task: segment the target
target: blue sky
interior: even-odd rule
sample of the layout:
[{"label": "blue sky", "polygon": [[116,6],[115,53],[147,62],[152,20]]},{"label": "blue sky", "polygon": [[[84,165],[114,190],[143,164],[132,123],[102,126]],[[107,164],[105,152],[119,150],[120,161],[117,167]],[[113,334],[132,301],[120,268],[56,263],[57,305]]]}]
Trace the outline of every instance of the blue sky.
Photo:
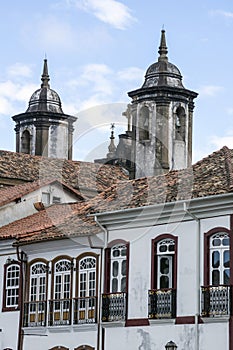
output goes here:
[{"label": "blue sky", "polygon": [[182,73],[185,87],[200,93],[195,103],[193,140],[194,162],[225,145],[233,149],[233,72],[232,68],[233,56],[232,34],[233,30],[233,3],[229,0],[205,0],[199,1],[169,0],[165,1],[149,0],[49,0],[32,1],[24,0],[1,1],[0,8],[1,18],[0,27],[1,56],[0,85],[0,149],[15,150],[14,124],[10,117],[26,110],[30,96],[40,86],[43,60],[46,54],[48,61],[51,87],[58,92],[65,113],[78,116],[74,138],[75,144],[74,159],[88,160],[106,155],[111,122],[116,122],[116,135],[126,129],[125,118],[122,114],[129,100],[127,92],[142,86],[145,72],[149,65],[157,60],[160,35],[163,24],[166,31],[169,61],[177,65]]}]

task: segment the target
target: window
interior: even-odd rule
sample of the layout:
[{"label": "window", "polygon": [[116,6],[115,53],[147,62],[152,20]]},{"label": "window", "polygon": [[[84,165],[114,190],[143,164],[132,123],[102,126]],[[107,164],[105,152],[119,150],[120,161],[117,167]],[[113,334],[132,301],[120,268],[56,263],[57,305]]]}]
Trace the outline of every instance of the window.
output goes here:
[{"label": "window", "polygon": [[210,285],[216,286],[221,284],[226,285],[230,285],[230,241],[229,236],[226,232],[222,232],[214,234],[210,238]]},{"label": "window", "polygon": [[128,278],[128,267],[129,245],[125,242],[121,242],[117,243],[113,243],[110,247],[106,249],[105,263],[105,292],[102,297],[102,321],[106,322],[113,321],[120,321],[125,320],[126,316],[126,296],[128,288],[127,284]]},{"label": "window", "polygon": [[50,325],[54,325],[71,324],[71,290],[72,264],[70,259],[65,258],[59,260],[54,263],[54,274],[53,279],[54,277],[53,288],[53,298],[50,303]]},{"label": "window", "polygon": [[176,292],[177,260],[177,237],[173,236],[169,234],[165,234],[158,237],[152,241],[152,262],[151,285],[151,290],[149,290],[148,302],[149,312],[149,318],[153,319],[164,318],[174,318],[176,314]]},{"label": "window", "polygon": [[74,315],[75,313],[74,322],[77,323],[92,323],[96,322],[96,289],[97,291],[96,282],[96,275],[97,261],[95,256],[85,256],[78,260],[78,282],[79,280],[78,287],[78,298],[76,299],[75,308]]},{"label": "window", "polygon": [[139,113],[139,140],[141,141],[145,140],[149,140],[149,111],[148,107],[144,106],[145,107],[142,107]]},{"label": "window", "polygon": [[127,248],[125,244],[117,244],[111,248],[110,269],[110,291],[111,293],[122,292],[126,292],[126,286],[127,264]]},{"label": "window", "polygon": [[19,302],[20,280],[20,267],[19,263],[10,262],[10,263],[7,262],[4,267],[5,272],[4,277],[4,290],[3,307],[3,311],[9,311],[18,310],[19,306]]},{"label": "window", "polygon": [[44,326],[46,323],[46,314],[47,292],[47,263],[40,261],[31,264],[30,269],[30,273],[29,296],[29,301],[24,304],[24,326]]},{"label": "window", "polygon": [[46,192],[42,192],[42,203],[45,205],[50,205],[50,193]]},{"label": "window", "polygon": [[176,140],[184,141],[185,139],[185,128],[186,118],[185,111],[183,107],[179,106],[176,111],[175,116],[175,136]]},{"label": "window", "polygon": [[204,251],[205,249],[204,258],[204,284],[212,286],[225,285],[230,285],[230,263],[231,265],[230,256],[230,231],[224,228],[217,228],[211,230],[205,234],[205,242]]},{"label": "window", "polygon": [[52,198],[52,202],[53,204],[57,204],[61,203],[61,198],[56,196],[53,196]]},{"label": "window", "polygon": [[30,154],[30,134],[28,130],[24,130],[26,131],[23,131],[21,139],[21,152],[23,153]]},{"label": "window", "polygon": [[157,243],[157,262],[158,266],[157,271],[157,288],[159,289],[172,288],[173,286],[173,273],[174,275],[173,269],[174,261],[175,245],[175,241],[172,239],[165,239]]},{"label": "window", "polygon": [[220,227],[211,230],[205,234],[204,251],[204,286],[201,287],[201,315],[204,317],[226,316],[230,314],[230,303],[231,295],[230,284],[232,284],[231,280],[231,266],[232,262],[230,258],[230,230]]}]

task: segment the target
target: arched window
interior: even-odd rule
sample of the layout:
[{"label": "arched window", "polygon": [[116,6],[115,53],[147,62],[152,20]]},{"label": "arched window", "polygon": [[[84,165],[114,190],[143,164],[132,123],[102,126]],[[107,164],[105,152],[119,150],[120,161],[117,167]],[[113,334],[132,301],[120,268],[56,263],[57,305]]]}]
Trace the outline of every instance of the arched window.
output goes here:
[{"label": "arched window", "polygon": [[186,122],[186,118],[185,111],[183,107],[179,106],[176,111],[175,116],[175,139],[178,140],[184,141],[185,139],[185,134],[186,130],[185,126]]},{"label": "arched window", "polygon": [[149,140],[149,111],[148,107],[145,106],[141,108],[139,114],[139,140],[141,141],[145,140]]},{"label": "arched window", "polygon": [[6,263],[4,267],[5,272],[4,275],[4,288],[3,307],[3,311],[14,311],[19,309],[19,303],[20,281],[20,267],[19,263],[13,261],[8,263]]},{"label": "arched window", "polygon": [[111,249],[110,266],[110,291],[111,293],[122,292],[126,292],[126,286],[127,264],[127,248],[125,244],[116,244],[118,245],[114,245]]},{"label": "arched window", "polygon": [[51,350],[68,350],[70,349],[63,346],[55,346],[55,347],[48,349]]},{"label": "arched window", "polygon": [[24,304],[24,326],[44,326],[46,323],[46,313],[47,291],[47,263],[40,261],[38,261],[31,264],[30,269],[29,295],[28,299],[29,301]]},{"label": "arched window", "polygon": [[82,345],[78,347],[73,350],[94,350],[94,347],[92,347],[88,345]]},{"label": "arched window", "polygon": [[21,152],[23,153],[30,154],[30,134],[28,130],[24,130],[26,131],[23,131],[21,139]]},{"label": "arched window", "polygon": [[53,273],[53,298],[50,303],[50,325],[56,325],[71,324],[71,289],[72,283],[71,279],[72,275],[72,264],[70,259],[66,258],[63,258],[54,262]]},{"label": "arched window", "polygon": [[216,286],[221,284],[226,285],[230,285],[230,241],[228,233],[224,232],[220,232],[215,234],[210,237],[210,285]]},{"label": "arched window", "polygon": [[125,320],[126,314],[126,296],[128,289],[128,279],[129,251],[129,247],[128,243],[121,241],[116,242],[112,242],[106,250],[105,261],[105,294],[103,294],[102,305],[102,321],[116,321]]},{"label": "arched window", "polygon": [[229,230],[223,227],[219,227],[211,230],[205,234],[204,253],[204,286],[201,287],[201,313],[203,317],[226,316],[230,314],[230,304],[231,294],[230,285],[232,284],[231,269],[232,262],[230,250],[230,243],[231,235]]},{"label": "arched window", "polygon": [[78,260],[77,266],[78,270],[78,297],[75,301],[74,319],[74,323],[92,323],[96,322],[96,313],[97,285],[96,287],[97,261],[96,256],[89,255],[82,257]]},{"label": "arched window", "polygon": [[161,240],[157,244],[157,285],[158,289],[172,288],[173,286],[173,276],[174,272],[173,271],[174,261],[175,245],[175,241],[172,239],[167,239],[169,238]]},{"label": "arched window", "polygon": [[149,290],[149,318],[174,318],[176,313],[176,288],[177,280],[176,282],[177,270],[177,237],[173,236],[169,234],[165,234],[158,237],[152,241],[152,261],[151,284],[151,290]]}]

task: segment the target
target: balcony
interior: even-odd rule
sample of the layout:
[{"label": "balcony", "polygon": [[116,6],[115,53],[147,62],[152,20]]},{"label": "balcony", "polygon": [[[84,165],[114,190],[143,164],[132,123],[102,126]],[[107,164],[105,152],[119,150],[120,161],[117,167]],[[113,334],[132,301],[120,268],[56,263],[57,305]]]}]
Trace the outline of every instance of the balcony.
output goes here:
[{"label": "balcony", "polygon": [[28,302],[24,303],[24,316],[23,323],[24,327],[32,327],[45,326],[46,322],[47,312],[47,305],[46,301],[31,301],[33,302]]},{"label": "balcony", "polygon": [[[88,297],[69,299],[56,300],[44,301],[33,301],[24,303],[24,314],[23,327],[36,327],[49,325],[50,326],[55,326],[77,324],[89,324],[97,322],[97,298],[94,296]],[[49,310],[48,317],[48,323],[47,320],[47,305],[49,305],[48,310]]]},{"label": "balcony", "polygon": [[97,309],[96,311],[97,302],[97,298],[93,296],[93,297],[74,298],[74,316],[73,323],[76,324],[85,324],[96,323]]},{"label": "balcony", "polygon": [[72,324],[71,323],[71,315],[72,299],[63,299],[59,300],[50,300],[49,303],[49,320],[48,322],[49,326],[68,325]]},{"label": "balcony", "polygon": [[148,315],[149,319],[168,319],[175,318],[176,316],[176,290],[174,289],[157,289],[153,290],[149,290],[148,293]]},{"label": "balcony", "polygon": [[126,293],[113,293],[109,294],[103,294],[102,297],[102,321],[105,322],[124,321],[126,317]]},{"label": "balcony", "polygon": [[220,317],[229,316],[231,313],[231,286],[224,285],[221,285],[217,286],[211,286],[201,287],[201,316],[204,317]]}]

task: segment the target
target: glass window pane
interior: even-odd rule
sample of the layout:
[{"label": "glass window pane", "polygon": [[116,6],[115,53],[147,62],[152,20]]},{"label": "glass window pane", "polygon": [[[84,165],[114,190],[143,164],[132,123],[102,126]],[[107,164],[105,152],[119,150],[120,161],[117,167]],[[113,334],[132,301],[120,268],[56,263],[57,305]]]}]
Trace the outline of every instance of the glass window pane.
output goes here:
[{"label": "glass window pane", "polygon": [[126,256],[127,251],[126,247],[122,249],[121,252],[121,256]]},{"label": "glass window pane", "polygon": [[160,273],[163,274],[168,274],[169,272],[169,261],[167,257],[164,257],[160,259]]},{"label": "glass window pane", "polygon": [[230,254],[229,250],[225,251],[224,250],[223,259],[224,263],[224,267],[230,267]]},{"label": "glass window pane", "polygon": [[214,238],[212,242],[213,246],[220,246],[221,244],[221,240],[219,238],[215,238],[215,240]]},{"label": "glass window pane", "polygon": [[160,279],[160,287],[161,289],[165,288],[169,288],[169,280],[168,276],[161,276]]},{"label": "glass window pane", "polygon": [[123,277],[121,280],[121,292],[126,292],[126,277]]},{"label": "glass window pane", "polygon": [[218,268],[220,264],[220,255],[218,251],[213,251],[212,256],[212,267],[214,268]]},{"label": "glass window pane", "polygon": [[169,250],[170,252],[174,252],[175,248],[175,245],[174,244],[170,245],[172,244],[169,245]]},{"label": "glass window pane", "polygon": [[119,266],[118,261],[114,261],[113,264],[113,269],[112,273],[113,277],[116,277],[118,274],[118,264]]},{"label": "glass window pane", "polygon": [[122,271],[121,272],[122,276],[126,276],[126,261],[125,259],[122,263]]},{"label": "glass window pane", "polygon": [[220,284],[219,279],[219,271],[217,270],[213,270],[212,273],[212,285],[217,286]]},{"label": "glass window pane", "polygon": [[225,271],[224,269],[224,283],[225,285],[229,285],[230,283],[230,269],[226,269]]},{"label": "glass window pane", "polygon": [[120,250],[118,249],[114,249],[113,252],[113,257],[118,257],[120,254]]},{"label": "glass window pane", "polygon": [[162,252],[166,252],[167,250],[167,246],[165,245],[160,245],[159,247],[159,251]]},{"label": "glass window pane", "polygon": [[112,281],[112,292],[114,293],[118,291],[118,280],[115,278],[113,278]]},{"label": "glass window pane", "polygon": [[229,246],[230,244],[229,238],[225,238],[222,240],[222,244],[225,246]]}]

